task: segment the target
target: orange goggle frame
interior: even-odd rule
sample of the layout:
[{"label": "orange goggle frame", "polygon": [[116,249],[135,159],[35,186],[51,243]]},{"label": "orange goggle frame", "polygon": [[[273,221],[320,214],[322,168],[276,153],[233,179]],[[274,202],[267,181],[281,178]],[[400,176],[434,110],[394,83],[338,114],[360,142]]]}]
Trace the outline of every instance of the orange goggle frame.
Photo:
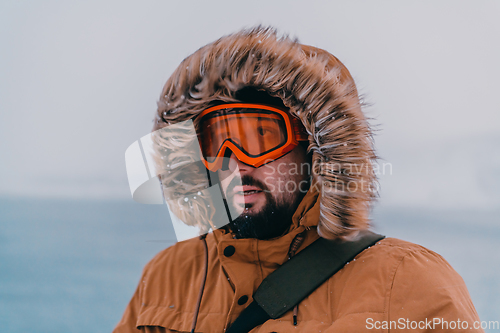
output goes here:
[{"label": "orange goggle frame", "polygon": [[301,122],[287,112],[278,108],[261,104],[239,103],[233,103],[215,106],[205,110],[196,118],[195,123],[202,152],[202,160],[207,169],[211,171],[216,171],[222,167],[224,157],[229,157],[232,152],[239,161],[254,167],[259,167],[283,156],[295,148],[299,141],[308,141],[308,136]]}]

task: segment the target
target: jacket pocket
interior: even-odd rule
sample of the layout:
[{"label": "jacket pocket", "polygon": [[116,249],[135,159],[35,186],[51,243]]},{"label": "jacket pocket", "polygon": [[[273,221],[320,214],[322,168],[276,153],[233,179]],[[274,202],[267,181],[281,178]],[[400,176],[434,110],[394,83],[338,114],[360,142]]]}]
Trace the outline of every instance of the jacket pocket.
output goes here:
[{"label": "jacket pocket", "polygon": [[[151,333],[171,333],[169,332],[190,333],[194,314],[193,312],[178,312],[175,308],[156,306],[143,306],[136,322],[137,328],[144,332]],[[196,332],[210,333],[215,332],[219,333],[224,331],[225,321],[225,316],[217,313],[203,313],[199,312],[196,328]]]}]

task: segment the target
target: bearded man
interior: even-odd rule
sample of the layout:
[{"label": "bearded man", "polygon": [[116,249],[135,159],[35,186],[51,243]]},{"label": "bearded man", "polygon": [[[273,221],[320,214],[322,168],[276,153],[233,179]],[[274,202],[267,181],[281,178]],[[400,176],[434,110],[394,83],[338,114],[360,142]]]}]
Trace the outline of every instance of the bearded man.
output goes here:
[{"label": "bearded man", "polygon": [[[370,128],[362,111],[354,81],[342,63],[326,51],[301,44],[286,37],[281,38],[271,29],[258,27],[226,36],[200,49],[183,61],[164,86],[158,105],[154,133],[162,133],[160,143],[168,136],[176,144],[164,146],[158,163],[167,165],[161,178],[165,197],[184,198],[169,200],[176,216],[191,216],[195,224],[209,205],[200,205],[206,184],[193,192],[200,184],[193,176],[177,180],[172,175],[187,171],[187,165],[172,171],[173,160],[185,158],[186,154],[172,153],[173,146],[179,147],[180,136],[162,132],[178,124],[192,123],[199,146],[202,172],[218,180],[229,220],[221,224],[210,214],[212,233],[180,242],[159,253],[145,268],[139,286],[114,332],[222,332],[233,329],[238,317],[255,303],[254,296],[262,281],[296,255],[314,245],[320,238],[354,243],[369,226],[370,205],[376,196],[373,164],[376,160]],[[291,309],[278,317],[268,319],[247,330],[253,332],[337,332],[388,331],[411,328],[417,323],[416,331],[461,331],[436,322],[467,322],[469,332],[478,318],[463,280],[441,256],[423,247],[393,238],[386,238],[356,255],[354,259],[316,288]],[[320,267],[313,267],[303,274],[313,276]]]}]

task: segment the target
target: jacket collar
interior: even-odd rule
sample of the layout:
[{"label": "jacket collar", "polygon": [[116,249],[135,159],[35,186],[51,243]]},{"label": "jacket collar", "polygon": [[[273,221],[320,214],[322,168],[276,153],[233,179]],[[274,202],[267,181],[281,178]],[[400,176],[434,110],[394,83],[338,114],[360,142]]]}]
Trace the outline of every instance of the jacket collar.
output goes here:
[{"label": "jacket collar", "polygon": [[[305,231],[305,239],[299,250],[305,248],[318,238],[316,228],[319,218],[319,193],[313,185],[302,200],[292,218],[292,223],[289,232],[282,236],[269,240],[247,239],[235,239],[232,233],[219,229],[214,232],[215,239],[217,244],[218,253],[220,258],[224,256],[224,250],[229,246],[233,246],[238,254],[238,261],[251,262],[258,262],[262,265],[269,266],[282,265],[288,258],[288,252],[291,244],[296,235]],[[236,259],[236,256],[231,259]]]}]

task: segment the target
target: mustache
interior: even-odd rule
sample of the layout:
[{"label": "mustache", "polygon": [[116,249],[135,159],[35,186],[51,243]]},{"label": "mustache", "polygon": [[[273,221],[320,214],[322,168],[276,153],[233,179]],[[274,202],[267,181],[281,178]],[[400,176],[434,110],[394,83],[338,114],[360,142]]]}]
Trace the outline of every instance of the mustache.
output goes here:
[{"label": "mustache", "polygon": [[235,187],[241,185],[253,186],[257,187],[263,191],[264,192],[268,193],[270,192],[268,186],[264,183],[259,180],[252,177],[248,175],[243,175],[241,178],[241,183],[237,177],[234,177],[229,184],[226,190],[227,194],[232,194]]}]

